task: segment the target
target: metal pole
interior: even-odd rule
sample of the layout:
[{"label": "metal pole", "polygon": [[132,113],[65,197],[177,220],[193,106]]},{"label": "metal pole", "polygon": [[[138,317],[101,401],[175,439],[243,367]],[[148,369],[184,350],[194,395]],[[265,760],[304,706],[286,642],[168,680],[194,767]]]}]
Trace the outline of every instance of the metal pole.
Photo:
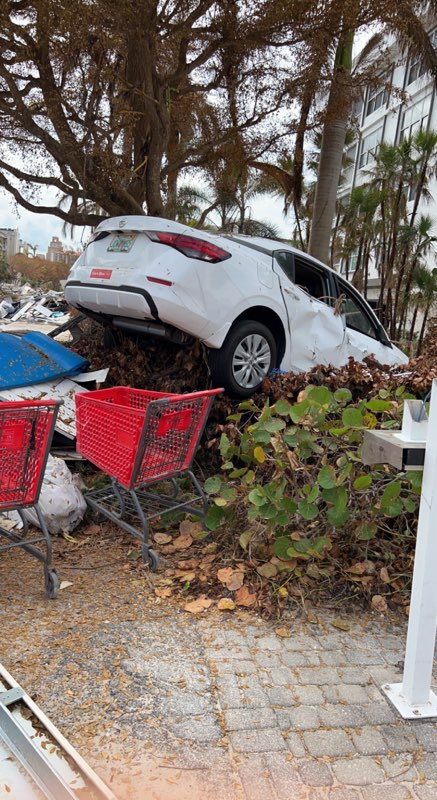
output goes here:
[{"label": "metal pole", "polygon": [[422,489],[420,504],[411,598],[403,679],[402,683],[386,685],[382,689],[404,718],[424,718],[437,717],[437,697],[431,690],[431,685],[437,625],[437,381],[433,379],[427,433]]}]

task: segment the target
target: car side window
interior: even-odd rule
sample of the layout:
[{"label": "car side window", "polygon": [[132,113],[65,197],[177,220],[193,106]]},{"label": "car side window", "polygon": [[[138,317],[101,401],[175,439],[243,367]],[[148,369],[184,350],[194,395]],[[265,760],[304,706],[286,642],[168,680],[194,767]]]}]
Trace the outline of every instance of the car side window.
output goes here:
[{"label": "car side window", "polygon": [[280,251],[275,253],[275,257],[277,262],[289,280],[294,283],[294,261],[293,254],[289,252],[285,251]]},{"label": "car side window", "polygon": [[312,297],[330,303],[328,280],[322,270],[309,264],[306,260],[287,251],[277,251],[275,257],[277,262],[288,279],[307,292]]},{"label": "car side window", "polygon": [[346,326],[373,338],[378,339],[377,332],[374,322],[367,313],[365,308],[353,294],[346,285],[342,282],[340,286],[340,296],[342,299],[341,312],[345,319]]},{"label": "car side window", "polygon": [[295,271],[295,276],[294,281],[299,287],[304,289],[313,298],[329,303],[329,285],[325,274],[320,270],[308,263],[305,259],[296,256],[294,257]]}]

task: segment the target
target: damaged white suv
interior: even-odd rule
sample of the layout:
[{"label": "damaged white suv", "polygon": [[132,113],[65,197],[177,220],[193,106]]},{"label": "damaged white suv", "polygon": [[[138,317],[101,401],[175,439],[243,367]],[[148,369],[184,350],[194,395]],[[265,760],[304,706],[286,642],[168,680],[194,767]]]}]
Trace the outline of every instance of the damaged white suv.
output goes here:
[{"label": "damaged white suv", "polygon": [[114,329],[165,338],[182,344],[198,337],[209,349],[209,362],[214,384],[225,388],[231,395],[243,397],[253,394],[272,370],[303,371],[319,364],[343,365],[350,355],[359,360],[372,353],[382,364],[406,363],[407,357],[391,342],[370,306],[352,286],[331,269],[300,251],[280,241],[236,235],[227,236],[194,229],[170,220],[145,216],[107,218],[96,228],[83,253],[72,267],[65,288],[65,298],[73,306]]}]

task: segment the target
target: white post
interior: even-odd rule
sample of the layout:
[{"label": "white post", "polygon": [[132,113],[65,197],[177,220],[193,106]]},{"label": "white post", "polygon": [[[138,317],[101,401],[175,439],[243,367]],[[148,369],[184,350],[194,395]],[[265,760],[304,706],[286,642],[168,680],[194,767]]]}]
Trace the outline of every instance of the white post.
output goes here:
[{"label": "white post", "polygon": [[403,718],[424,718],[437,717],[437,697],[431,690],[432,674],[437,626],[437,381],[433,379],[427,434],[415,556],[407,639],[403,679],[402,683],[387,685],[382,688]]}]

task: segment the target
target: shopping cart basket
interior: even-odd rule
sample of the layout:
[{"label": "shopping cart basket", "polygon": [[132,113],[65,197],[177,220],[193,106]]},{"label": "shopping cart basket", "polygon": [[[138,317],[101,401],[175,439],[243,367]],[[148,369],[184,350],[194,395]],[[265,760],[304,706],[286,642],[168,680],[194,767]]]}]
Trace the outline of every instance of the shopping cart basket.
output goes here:
[{"label": "shopping cart basket", "polygon": [[215,395],[224,390],[218,389],[188,394],[169,394],[122,387],[76,394],[77,451],[111,477],[110,483],[85,495],[87,502],[93,509],[122,527],[142,543],[142,557],[152,570],[156,570],[158,563],[157,555],[149,544],[149,521],[171,511],[182,510],[196,515],[204,520],[207,509],[207,502],[203,489],[190,468]]},{"label": "shopping cart basket", "polygon": [[[43,564],[46,591],[50,599],[58,594],[59,579],[55,570],[51,569],[52,551],[51,539],[44,519],[38,505],[39,497],[59,406],[60,402],[50,401],[26,401],[0,403],[0,513],[15,510],[18,514],[22,523],[21,531],[0,526],[0,539],[6,539],[8,544],[0,545],[0,553],[19,546]],[[36,513],[41,530],[29,535],[29,524],[23,509],[33,507]]]}]

